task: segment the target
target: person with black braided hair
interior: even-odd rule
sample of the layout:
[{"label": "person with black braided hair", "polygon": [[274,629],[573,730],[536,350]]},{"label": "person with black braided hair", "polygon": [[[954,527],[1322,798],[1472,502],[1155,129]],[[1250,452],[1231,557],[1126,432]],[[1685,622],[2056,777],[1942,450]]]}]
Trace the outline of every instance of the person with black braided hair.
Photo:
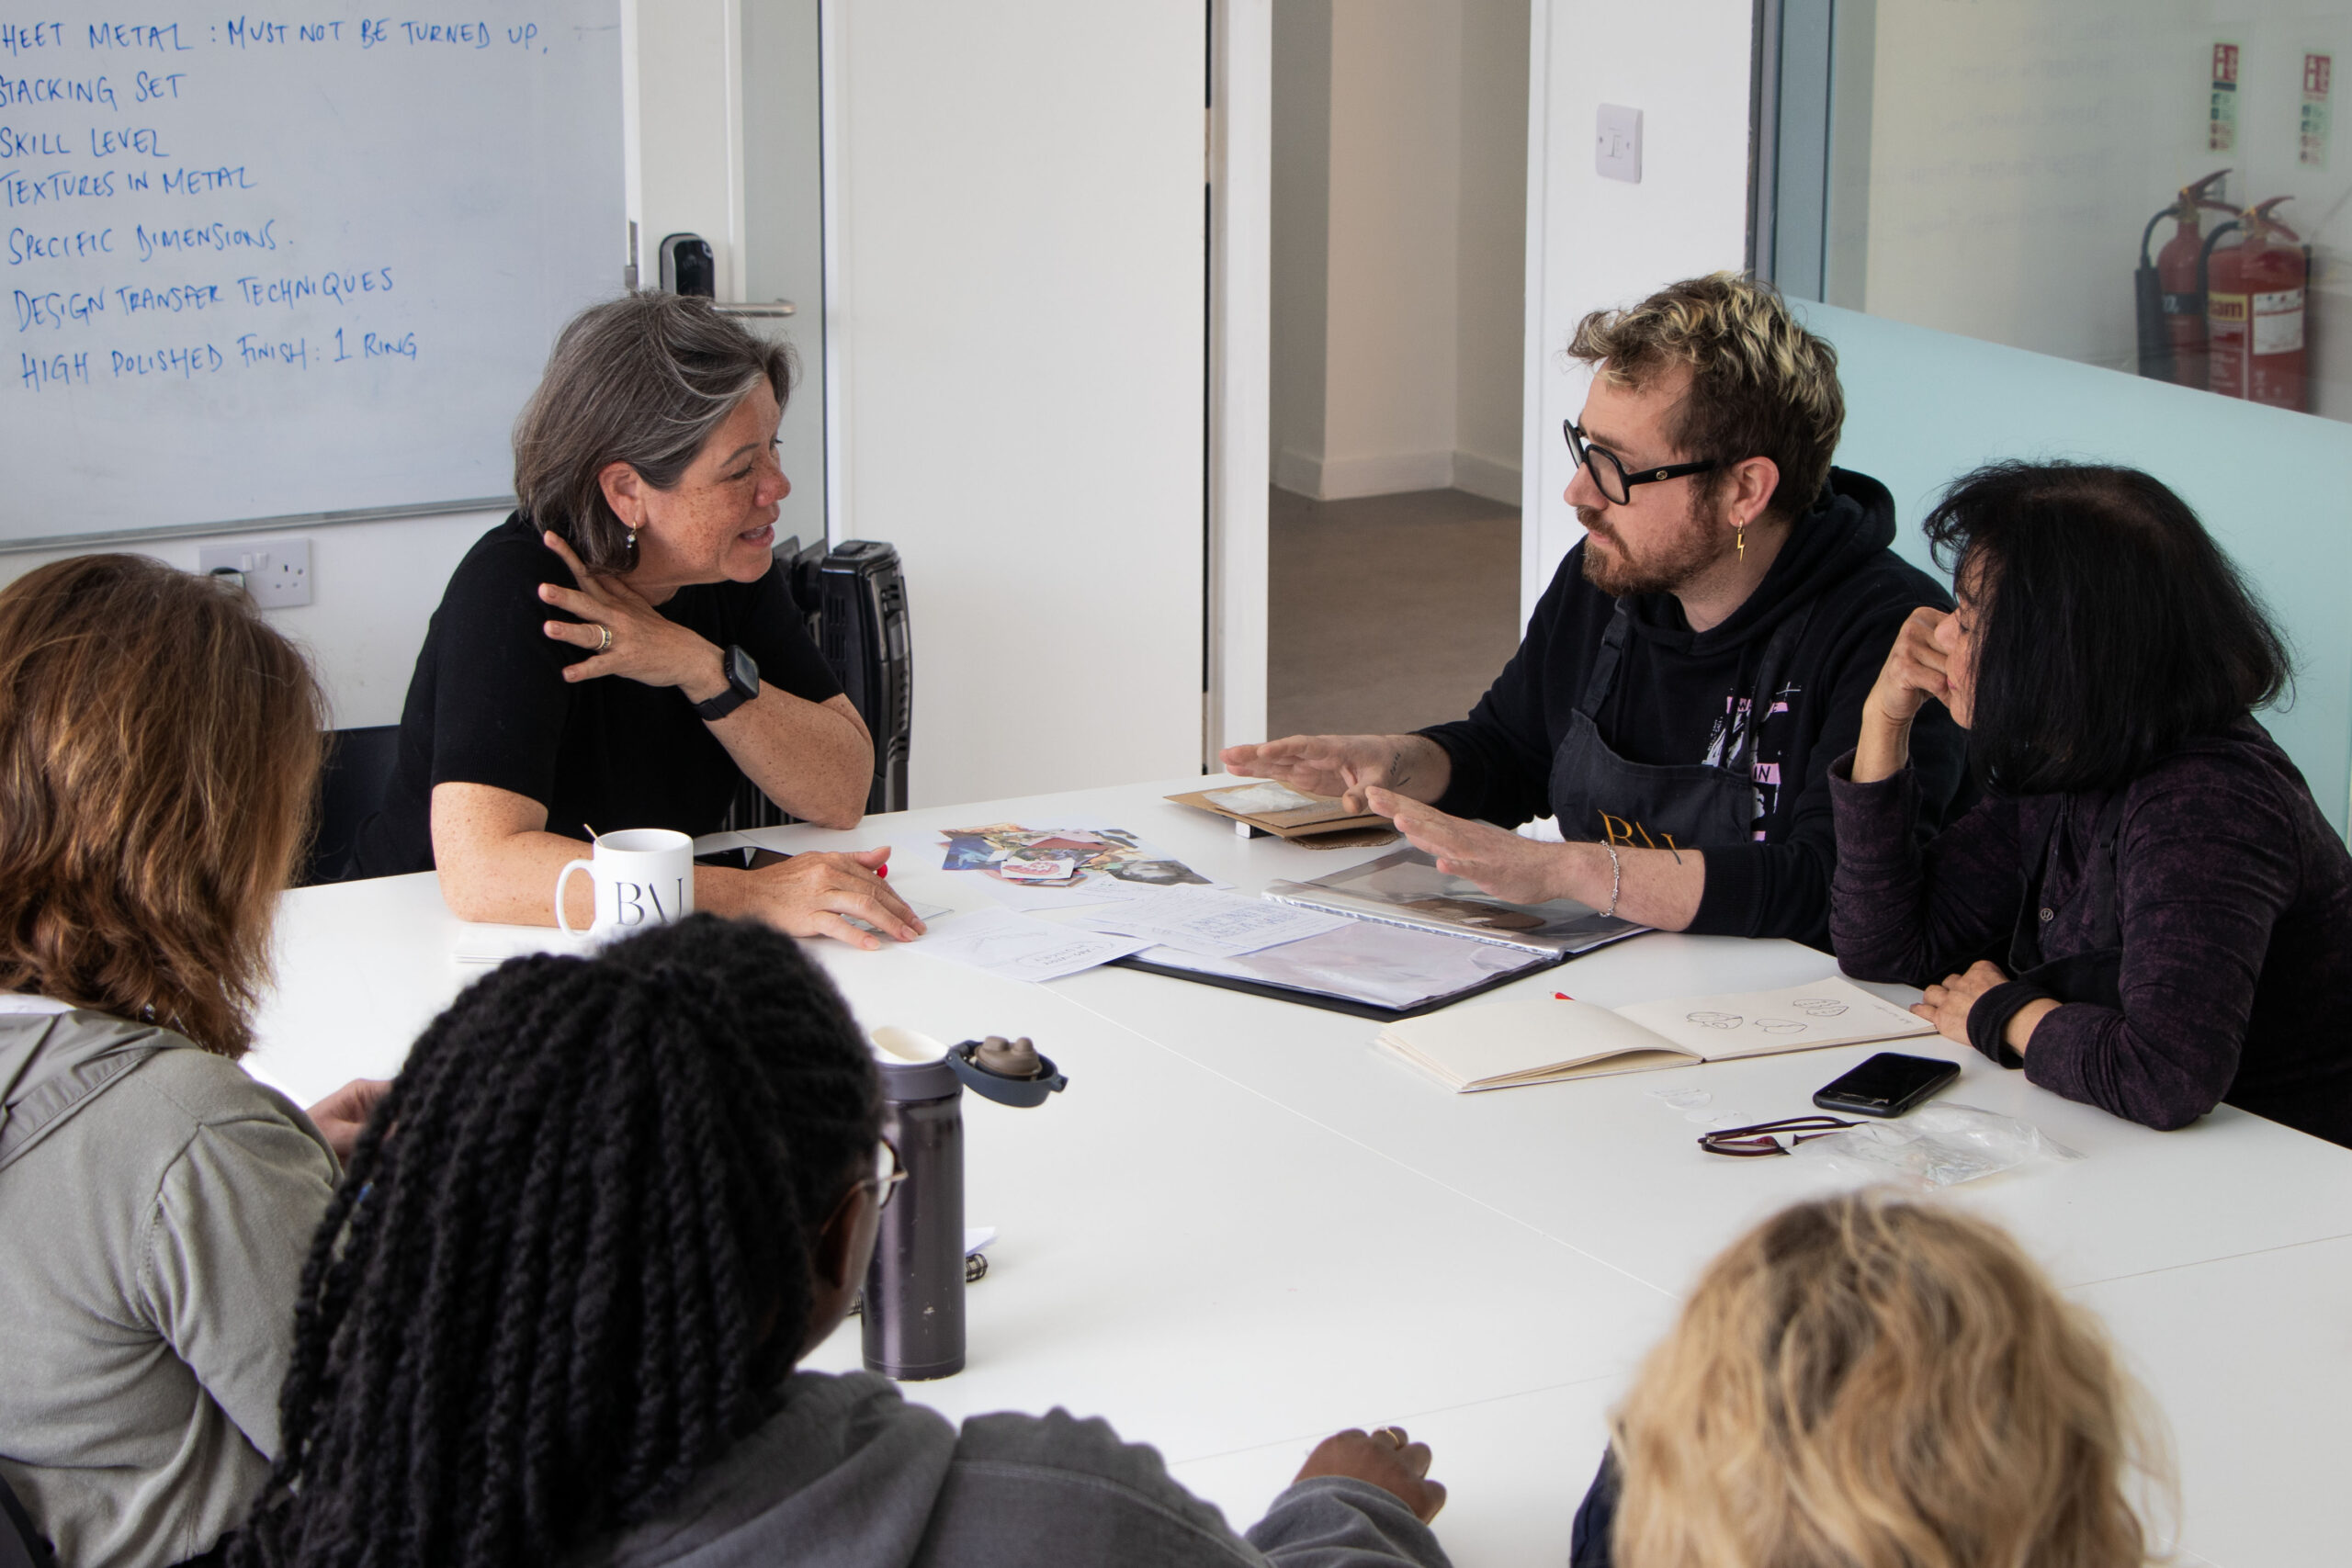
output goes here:
[{"label": "person with black braided hair", "polygon": [[469,989],[426,1030],[359,1142],[305,1268],[281,1412],[284,1454],[230,1556],[234,1568],[635,1568],[828,1562],[890,1568],[1035,1561],[1049,1531],[1055,1562],[1145,1568],[1278,1562],[1288,1568],[1444,1567],[1427,1521],[1443,1502],[1423,1447],[1396,1427],[1329,1438],[1245,1541],[1170,1478],[1157,1452],[1063,1413],[977,1416],[957,1429],[876,1377],[794,1371],[794,1363],[841,1324],[862,1280],[893,1180],[875,1067],[846,1004],[791,940],[763,927],[700,914],[582,957],[513,960]]}]

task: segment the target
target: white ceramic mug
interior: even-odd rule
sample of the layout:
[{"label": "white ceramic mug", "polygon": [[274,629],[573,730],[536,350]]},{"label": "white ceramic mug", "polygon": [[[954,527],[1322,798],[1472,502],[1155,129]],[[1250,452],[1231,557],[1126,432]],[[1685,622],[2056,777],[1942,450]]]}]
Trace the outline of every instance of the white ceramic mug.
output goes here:
[{"label": "white ceramic mug", "polygon": [[563,931],[577,934],[567,919],[564,896],[569,878],[574,872],[588,872],[594,887],[594,917],[587,931],[598,935],[620,935],[639,928],[673,922],[693,911],[694,842],[687,834],[667,829],[619,830],[595,838],[592,858],[569,862],[560,874],[554,895],[555,921]]}]

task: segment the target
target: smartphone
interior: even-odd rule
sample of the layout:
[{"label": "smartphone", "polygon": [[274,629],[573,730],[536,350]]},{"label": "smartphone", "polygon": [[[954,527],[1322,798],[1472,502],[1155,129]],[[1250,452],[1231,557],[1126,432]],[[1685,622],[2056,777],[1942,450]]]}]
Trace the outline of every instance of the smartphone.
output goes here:
[{"label": "smartphone", "polygon": [[1899,1117],[1953,1081],[1960,1074],[1960,1066],[1951,1061],[1881,1052],[1816,1092],[1812,1101],[1823,1110],[1882,1118]]}]

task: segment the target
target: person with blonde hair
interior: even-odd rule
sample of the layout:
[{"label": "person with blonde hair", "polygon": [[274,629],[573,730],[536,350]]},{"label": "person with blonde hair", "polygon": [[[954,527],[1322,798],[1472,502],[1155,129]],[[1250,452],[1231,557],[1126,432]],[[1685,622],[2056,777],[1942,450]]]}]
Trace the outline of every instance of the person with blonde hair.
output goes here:
[{"label": "person with blonde hair", "polygon": [[[1826,780],[1829,762],[1856,743],[1863,703],[1898,632],[1914,608],[1951,604],[1936,581],[1894,556],[1894,503],[1877,480],[1831,466],[1845,412],[1833,347],[1804,328],[1770,288],[1728,273],[1679,282],[1629,309],[1588,315],[1567,351],[1596,371],[1582,413],[1563,426],[1577,468],[1564,495],[1586,530],[1535,607],[1519,649],[1466,719],[1401,736],[1300,736],[1226,750],[1226,766],[1390,817],[1414,845],[1492,895],[1521,904],[1566,897],[1657,929],[1800,940],[1825,947],[1836,846]],[[1938,828],[1963,777],[1959,731],[1937,715],[1914,735],[1922,829]],[[1549,815],[1566,843],[1539,843],[1504,829]]]},{"label": "person with blonde hair", "polygon": [[353,1084],[305,1113],[235,1065],[253,1042],[251,1013],[267,975],[271,915],[308,837],[324,705],[305,660],[240,594],[143,558],[100,554],[46,564],[0,590],[0,1474],[63,1562],[78,1568],[158,1568],[210,1556],[268,1476],[303,1258],[379,1085]]},{"label": "person with blonde hair", "polygon": [[1723,1568],[1836,1563],[1847,1568],[2135,1568],[2148,1558],[2146,1531],[2125,1490],[2135,1475],[2166,1487],[2159,1435],[2094,1318],[2064,1300],[2039,1269],[1996,1227],[1940,1205],[1864,1193],[1798,1204],[1766,1221],[1713,1260],[1613,1417],[1610,1454],[1577,1519],[1571,1568]]}]

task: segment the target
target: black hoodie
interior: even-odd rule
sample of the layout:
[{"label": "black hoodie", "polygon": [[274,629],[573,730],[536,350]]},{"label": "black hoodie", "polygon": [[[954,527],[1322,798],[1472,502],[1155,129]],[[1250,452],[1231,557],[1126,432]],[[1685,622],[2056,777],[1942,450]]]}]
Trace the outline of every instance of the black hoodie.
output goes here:
[{"label": "black hoodie", "polygon": [[[1834,468],[1824,494],[1795,525],[1758,591],[1720,626],[1694,634],[1670,592],[1633,597],[1630,637],[1611,694],[1595,716],[1602,739],[1630,762],[1678,765],[1716,759],[1724,716],[1751,691],[1758,657],[1782,619],[1815,604],[1781,680],[1791,711],[1769,717],[1757,754],[1785,784],[1758,784],[1760,815],[1753,842],[1703,845],[1706,879],[1692,933],[1792,938],[1826,949],[1828,897],[1837,848],[1826,777],[1830,762],[1857,745],[1862,705],[1905,619],[1921,604],[1949,609],[1952,601],[1936,581],[1890,551],[1895,530],[1893,500],[1883,485],[1864,475]],[[1453,778],[1438,809],[1511,827],[1553,811],[1546,791],[1553,762],[1619,601],[1585,580],[1583,544],[1569,551],[1532,614],[1520,649],[1466,719],[1422,730],[1450,754]],[[1943,825],[1964,775],[1965,738],[1939,704],[1928,704],[1912,732],[1912,759],[1920,784],[1922,840]],[[1599,838],[1599,824],[1562,823],[1567,839]]]}]

